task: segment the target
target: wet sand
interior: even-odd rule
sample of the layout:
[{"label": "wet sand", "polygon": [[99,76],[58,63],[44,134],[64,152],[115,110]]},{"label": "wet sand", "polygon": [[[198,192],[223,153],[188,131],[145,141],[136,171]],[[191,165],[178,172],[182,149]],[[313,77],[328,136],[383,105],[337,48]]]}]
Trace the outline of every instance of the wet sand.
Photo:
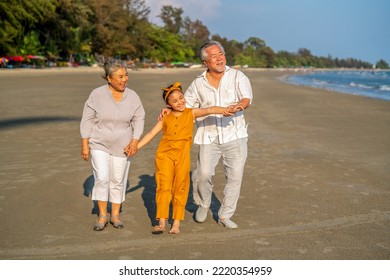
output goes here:
[{"label": "wet sand", "polygon": [[[97,217],[90,195],[93,182],[91,164],[82,160],[80,154],[79,122],[84,103],[92,89],[104,83],[101,70],[92,68],[69,69],[0,70],[0,170],[1,174],[0,187],[0,258],[4,260],[32,259],[45,260],[97,260],[101,259],[126,260],[180,259],[185,260],[261,259],[276,260],[362,259],[367,260],[390,260],[390,102],[284,84],[278,78],[292,72],[282,71],[242,70],[251,78],[254,94],[253,104],[246,112],[246,118],[249,123],[249,156],[247,161],[241,195],[234,220],[240,227],[236,230],[227,230],[216,223],[216,214],[222,195],[224,180],[222,165],[218,166],[215,178],[215,193],[211,211],[205,223],[198,224],[192,219],[195,208],[190,197],[180,235],[163,234],[156,236],[151,234],[154,217],[154,155],[159,138],[154,140],[133,158],[130,169],[128,189],[121,216],[125,226],[125,230],[117,230],[110,226],[100,233],[91,230]],[[182,82],[185,89],[202,69],[158,69],[129,71],[129,86],[140,95],[147,113],[145,133],[153,126],[162,107],[161,88],[177,80]],[[194,168],[197,148],[194,144],[192,154],[192,163]]]}]

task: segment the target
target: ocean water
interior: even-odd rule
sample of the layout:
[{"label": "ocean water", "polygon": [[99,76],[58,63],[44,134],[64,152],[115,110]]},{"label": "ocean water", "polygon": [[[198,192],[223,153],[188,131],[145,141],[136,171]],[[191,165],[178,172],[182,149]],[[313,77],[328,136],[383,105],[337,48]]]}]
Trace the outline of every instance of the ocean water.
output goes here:
[{"label": "ocean water", "polygon": [[366,96],[366,97],[388,101],[390,101],[390,71],[383,71],[375,70],[371,71],[365,70],[360,71],[356,70],[352,71],[346,70],[341,71],[317,71],[306,74],[295,75],[291,75],[285,78],[285,81],[292,84],[324,89],[330,90],[342,93]]}]

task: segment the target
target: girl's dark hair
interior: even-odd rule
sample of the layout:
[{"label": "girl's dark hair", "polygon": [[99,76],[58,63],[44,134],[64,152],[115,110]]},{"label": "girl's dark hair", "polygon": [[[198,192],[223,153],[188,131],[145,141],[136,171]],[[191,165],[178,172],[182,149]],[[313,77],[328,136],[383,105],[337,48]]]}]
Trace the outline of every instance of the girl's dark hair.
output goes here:
[{"label": "girl's dark hair", "polygon": [[172,91],[177,90],[178,90],[182,91],[182,87],[180,82],[175,82],[175,83],[170,85],[167,87],[162,89],[163,91],[163,92],[162,96],[165,102],[167,102],[168,98],[168,97]]}]

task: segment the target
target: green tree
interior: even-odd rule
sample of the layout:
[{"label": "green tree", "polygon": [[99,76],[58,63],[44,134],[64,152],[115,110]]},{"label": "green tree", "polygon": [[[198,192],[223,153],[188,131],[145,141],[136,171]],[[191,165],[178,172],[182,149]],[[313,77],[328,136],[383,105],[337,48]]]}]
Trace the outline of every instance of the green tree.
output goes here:
[{"label": "green tree", "polygon": [[283,67],[287,68],[292,67],[291,58],[290,60],[291,55],[289,52],[285,51],[280,51],[276,53],[275,61],[274,62],[276,67]]},{"label": "green tree", "polygon": [[93,14],[90,19],[91,23],[93,27],[92,32],[92,43],[94,51],[107,57],[112,57],[119,54],[130,53],[135,52],[135,47],[127,35],[127,31],[126,12],[123,6],[123,1],[119,0],[92,0],[89,2]]},{"label": "green tree", "polygon": [[389,69],[389,65],[385,60],[381,59],[376,63],[376,68],[381,69]]},{"label": "green tree", "polygon": [[265,46],[260,49],[259,53],[261,60],[265,62],[265,67],[270,68],[272,68],[274,65],[275,54],[273,50],[269,47],[267,46]]},{"label": "green tree", "polygon": [[[90,0],[90,6],[94,13],[90,20],[93,27],[92,34],[93,49],[94,51],[107,57],[112,57],[125,58],[134,56],[137,52],[137,42],[143,38],[139,35],[140,30],[140,26],[144,27],[147,20],[147,15],[151,12],[149,8],[145,7],[143,0]],[[142,40],[143,45],[146,40]]]},{"label": "green tree", "polygon": [[151,42],[148,37],[148,35],[151,29],[151,25],[148,20],[148,16],[150,13],[150,8],[146,6],[144,0],[125,0],[125,10],[130,12],[126,13],[127,21],[127,25],[126,32],[125,36],[127,36],[134,46],[135,50],[126,54],[127,59],[141,58],[147,52],[151,49]]},{"label": "green tree", "polygon": [[250,56],[246,55],[243,53],[239,53],[235,58],[235,64],[238,65],[253,66],[253,58]]},{"label": "green tree", "polygon": [[308,58],[312,57],[311,51],[305,48],[301,48],[299,49],[298,50],[298,55],[302,56],[303,57]]},{"label": "green tree", "polygon": [[164,26],[167,30],[167,31],[172,33],[174,34],[178,34],[183,26],[183,17],[182,19],[183,9],[181,8],[177,8],[173,7],[170,5],[163,5],[161,9],[161,14],[157,17],[160,17],[164,24]]},{"label": "green tree", "polygon": [[29,0],[2,0],[0,3],[0,52],[1,55],[7,54],[12,55],[18,54],[18,50],[16,46],[20,45],[22,40],[23,40],[24,34],[27,34],[34,29],[35,25],[45,21],[55,12],[56,0],[37,0],[33,1]]},{"label": "green tree", "polygon": [[244,42],[245,46],[246,47],[250,47],[254,49],[255,50],[260,50],[261,48],[266,46],[265,41],[259,38],[255,37],[250,37]]},{"label": "green tree", "polygon": [[148,34],[150,42],[152,42],[151,49],[146,55],[148,57],[154,62],[166,62],[183,61],[187,61],[194,56],[193,50],[185,44],[180,35],[168,32],[166,29],[155,26],[153,26],[150,33]]},{"label": "green tree", "polygon": [[[252,67],[259,67],[263,68],[268,67],[272,67],[268,61],[273,61],[273,50],[271,53],[270,50],[262,39],[255,37],[249,37],[244,43],[243,56],[240,56],[239,62],[250,62],[246,64]],[[272,57],[267,57],[271,55]]]},{"label": "green tree", "polygon": [[[199,20],[192,20],[188,17],[183,19],[183,9],[170,6],[163,6],[160,15],[165,27],[159,27],[149,22],[148,17],[151,9],[145,5],[145,0],[0,0],[0,55],[33,54],[44,54],[54,57],[60,56],[66,58],[89,56],[93,53],[107,57],[114,57],[124,59],[146,59],[154,61],[196,61],[200,45],[211,38],[220,41],[225,47],[227,61],[229,65],[239,64],[254,67],[327,67],[372,68],[371,64],[354,58],[334,59],[330,56],[326,57],[319,57],[314,55],[306,48],[300,48],[296,54],[284,51],[275,53],[261,38],[251,37],[243,43],[217,35],[211,35],[207,27]],[[388,64],[381,59],[377,64],[377,68],[389,68]]]},{"label": "green tree", "polygon": [[201,21],[197,20],[193,21],[188,17],[186,17],[184,21],[183,30],[182,36],[187,45],[191,48],[194,54],[193,60],[199,60],[198,56],[198,52],[200,48],[203,43],[209,40],[210,33],[208,29]]},{"label": "green tree", "polygon": [[31,31],[25,36],[24,37],[21,43],[18,47],[18,54],[23,55],[21,56],[32,55],[39,55],[43,49],[43,48],[39,40],[39,36],[37,32],[33,31]]},{"label": "green tree", "polygon": [[47,21],[36,25],[35,28],[40,35],[40,40],[45,49],[46,55],[52,58],[56,58],[60,56],[72,60],[74,53],[83,53],[83,46],[87,46],[91,45],[91,26],[89,22],[89,18],[92,14],[92,11],[86,3],[86,0],[57,0],[57,6],[54,14],[48,16]]}]

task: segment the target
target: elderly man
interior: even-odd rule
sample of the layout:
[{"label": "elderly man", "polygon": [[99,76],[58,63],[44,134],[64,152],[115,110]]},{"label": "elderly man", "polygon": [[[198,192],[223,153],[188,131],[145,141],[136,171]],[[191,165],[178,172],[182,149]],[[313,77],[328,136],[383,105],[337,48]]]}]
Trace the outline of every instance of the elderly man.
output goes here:
[{"label": "elderly man", "polygon": [[[223,118],[213,115],[197,118],[197,131],[193,142],[199,145],[199,153],[197,163],[197,167],[192,176],[194,201],[199,206],[194,217],[197,222],[202,222],[206,220],[211,201],[213,186],[212,179],[215,173],[215,168],[221,157],[227,180],[223,193],[224,196],[218,214],[218,223],[228,228],[235,228],[239,227],[231,219],[235,212],[239,198],[244,168],[247,156],[247,143],[248,139],[247,128],[243,111],[239,111],[232,116]],[[253,98],[251,85],[247,76],[240,71],[227,67],[224,47],[217,41],[209,41],[202,46],[199,53],[201,60],[208,69],[195,79],[185,93],[188,108],[200,108],[212,106],[227,106],[239,104],[244,110],[249,107]]]}]

